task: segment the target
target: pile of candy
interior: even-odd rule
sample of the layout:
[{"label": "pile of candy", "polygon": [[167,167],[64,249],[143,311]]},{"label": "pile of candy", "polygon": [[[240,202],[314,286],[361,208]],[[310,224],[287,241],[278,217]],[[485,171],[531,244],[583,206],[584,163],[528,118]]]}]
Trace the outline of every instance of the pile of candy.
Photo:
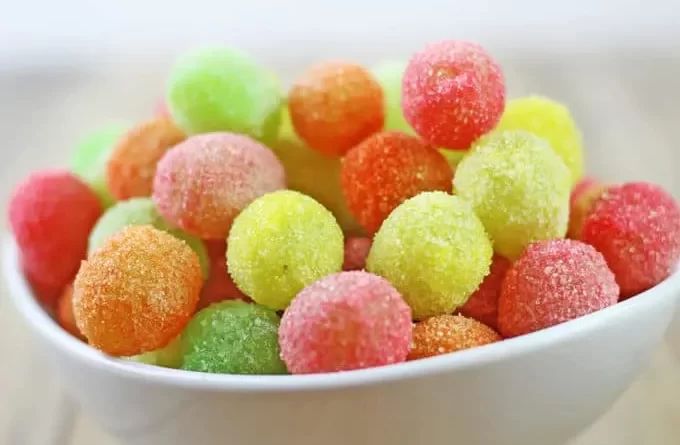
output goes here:
[{"label": "pile of candy", "polygon": [[540,330],[597,311],[654,286],[671,274],[680,256],[680,207],[663,189],[649,183],[603,184],[583,176],[583,151],[580,133],[568,109],[544,96],[506,100],[504,77],[499,65],[479,44],[447,40],[426,47],[405,63],[387,63],[370,70],[348,62],[321,63],[302,73],[285,98],[276,76],[243,53],[222,47],[195,51],[179,59],[169,78],[166,96],[153,117],[130,128],[114,124],[101,129],[76,148],[71,171],[53,170],[33,174],[17,187],[9,208],[9,218],[19,248],[22,269],[37,297],[66,330],[107,354],[162,366],[217,373],[262,374],[331,372],[378,366],[453,352]]}]

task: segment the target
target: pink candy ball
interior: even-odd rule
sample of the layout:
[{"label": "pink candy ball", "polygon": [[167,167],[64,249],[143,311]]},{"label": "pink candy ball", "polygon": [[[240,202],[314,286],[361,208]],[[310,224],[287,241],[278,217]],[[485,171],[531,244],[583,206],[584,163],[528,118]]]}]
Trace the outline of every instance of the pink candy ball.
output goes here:
[{"label": "pink candy ball", "polygon": [[412,339],[412,323],[411,310],[394,287],[383,278],[364,271],[350,271],[330,275],[308,286],[297,295],[283,315],[279,331],[280,354],[292,374],[318,373],[351,370],[402,362],[406,359]]},{"label": "pink candy ball", "polygon": [[158,164],[153,186],[153,199],[160,214],[172,224],[190,233],[205,239],[225,239],[235,216],[257,197],[273,191],[285,188],[285,176],[282,164],[269,149],[247,136],[228,133],[208,133],[194,136],[177,145],[167,152]]},{"label": "pink candy ball", "polygon": [[346,239],[344,246],[344,253],[343,270],[347,271],[354,270],[361,270],[365,268],[366,264],[366,260],[372,244],[372,239],[365,237],[350,237]]}]

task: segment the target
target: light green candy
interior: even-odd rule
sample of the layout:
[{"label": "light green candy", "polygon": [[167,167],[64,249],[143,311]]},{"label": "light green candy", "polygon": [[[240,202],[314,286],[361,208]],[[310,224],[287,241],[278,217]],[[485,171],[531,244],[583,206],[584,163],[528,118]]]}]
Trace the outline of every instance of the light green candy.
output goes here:
[{"label": "light green candy", "polygon": [[139,355],[127,357],[128,360],[146,364],[171,368],[179,368],[182,364],[183,354],[181,336],[178,336],[165,347]]},{"label": "light green candy", "polygon": [[401,131],[410,134],[416,134],[404,117],[402,109],[402,79],[407,63],[400,61],[388,61],[375,66],[372,71],[382,88],[385,105],[385,120],[384,129],[387,130]]},{"label": "light green candy", "polygon": [[524,130],[534,134],[548,141],[550,145],[562,159],[571,172],[573,185],[583,176],[584,164],[584,158],[581,134],[569,110],[560,103],[541,96],[528,96],[508,101],[503,115],[496,130]]},{"label": "light green candy", "polygon": [[202,241],[197,238],[169,225],[158,213],[152,200],[144,197],[119,202],[107,210],[98,220],[89,236],[88,253],[92,252],[102,245],[104,241],[127,226],[132,225],[142,225],[149,224],[160,230],[165,231],[182,240],[197,254],[204,277],[208,278],[210,264],[206,249]]},{"label": "light green candy", "polygon": [[414,318],[420,320],[431,316],[450,313],[466,302],[488,273],[493,252],[491,243],[481,223],[469,205],[460,198],[441,192],[425,192],[403,202],[388,216],[375,236],[367,261],[367,270],[385,278],[400,292],[413,311]]},{"label": "light green candy", "polygon": [[203,372],[234,374],[283,374],[287,372],[285,365],[280,358],[278,339],[279,317],[273,310],[254,304],[249,304],[239,301],[224,301],[212,305],[198,312],[189,323],[182,334],[182,348],[184,352],[182,368],[187,370]]},{"label": "light green candy", "polygon": [[478,141],[469,155],[464,158],[458,166],[454,179],[454,191],[462,198],[470,202],[494,242],[494,248],[500,254],[510,259],[516,259],[530,242],[565,237],[568,221],[571,176],[563,161],[555,153],[546,141],[532,134],[521,131],[505,131],[492,133]]},{"label": "light green candy", "polygon": [[332,214],[315,200],[298,192],[284,190],[267,194],[255,200],[239,214],[234,221],[229,234],[227,255],[228,269],[235,283],[242,291],[256,302],[273,309],[285,309],[299,291],[313,282],[329,274],[340,271],[343,260],[343,234]]},{"label": "light green candy", "polygon": [[189,134],[224,131],[246,134],[265,142],[273,140],[278,130],[283,97],[278,79],[270,72],[258,65],[247,55],[231,48],[208,48],[188,53],[179,59],[172,70],[168,83],[166,99],[173,118],[180,128]]},{"label": "light green candy", "polygon": [[105,209],[115,202],[115,198],[109,192],[106,181],[106,165],[110,154],[118,140],[126,132],[127,127],[121,124],[109,124],[92,133],[82,140],[77,146],[71,157],[71,170],[93,189]]}]

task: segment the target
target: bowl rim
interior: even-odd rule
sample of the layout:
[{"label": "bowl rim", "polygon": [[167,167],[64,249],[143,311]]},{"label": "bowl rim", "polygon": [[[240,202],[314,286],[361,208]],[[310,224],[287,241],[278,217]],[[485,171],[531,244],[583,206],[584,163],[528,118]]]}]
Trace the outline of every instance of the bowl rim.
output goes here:
[{"label": "bowl rim", "polygon": [[17,246],[11,234],[4,234],[2,241],[2,268],[9,297],[28,325],[52,346],[70,355],[82,364],[92,368],[126,378],[135,379],[176,387],[215,391],[244,392],[288,392],[334,390],[343,388],[363,386],[466,370],[513,358],[581,337],[588,337],[590,333],[626,313],[636,312],[655,305],[666,298],[676,298],[676,303],[680,309],[680,270],[676,270],[671,276],[654,287],[626,300],[596,312],[535,332],[480,347],[418,360],[372,368],[330,373],[298,375],[248,375],[214,374],[159,367],[108,356],[74,337],[61,328],[36,300],[19,267]]}]

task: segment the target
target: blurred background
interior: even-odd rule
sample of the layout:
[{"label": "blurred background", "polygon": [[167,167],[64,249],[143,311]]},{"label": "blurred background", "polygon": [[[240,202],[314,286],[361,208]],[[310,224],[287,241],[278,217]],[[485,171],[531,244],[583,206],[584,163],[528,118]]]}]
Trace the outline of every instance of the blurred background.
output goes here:
[{"label": "blurred background", "polygon": [[[345,58],[371,65],[385,59],[404,58],[430,40],[455,38],[480,41],[504,66],[510,97],[534,93],[543,94],[567,103],[583,131],[590,173],[607,181],[640,179],[656,181],[680,198],[678,127],[680,120],[680,1],[649,0],[643,3],[631,0],[548,2],[535,0],[458,2],[442,0],[400,1],[394,0],[295,1],[253,0],[246,2],[206,1],[68,1],[2,0],[0,14],[0,183],[3,211],[12,185],[32,170],[50,166],[64,166],[75,143],[90,130],[112,121],[134,122],[151,114],[156,101],[163,93],[164,77],[176,55],[187,48],[208,44],[226,44],[246,49],[289,81],[307,64],[320,59]],[[0,297],[0,356],[5,357],[0,373],[0,433],[0,444],[114,444],[110,438],[69,402],[31,347],[29,336],[9,306]],[[665,344],[658,349],[652,366],[598,423],[572,445],[676,445],[680,436],[680,365]]]}]

